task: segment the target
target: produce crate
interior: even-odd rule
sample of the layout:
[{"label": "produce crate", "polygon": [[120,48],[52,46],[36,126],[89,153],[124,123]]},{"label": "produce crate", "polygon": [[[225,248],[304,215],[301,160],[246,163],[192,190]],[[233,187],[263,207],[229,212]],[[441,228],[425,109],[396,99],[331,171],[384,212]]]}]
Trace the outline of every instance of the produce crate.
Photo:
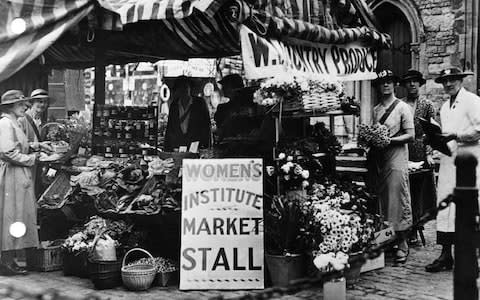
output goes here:
[{"label": "produce crate", "polygon": [[61,270],[63,266],[63,250],[61,244],[64,240],[58,240],[54,242],[52,246],[48,246],[44,248],[32,249],[27,249],[26,255],[27,265],[28,269],[43,272]]},{"label": "produce crate", "polygon": [[[70,182],[70,176],[67,172],[59,171],[56,176],[54,180],[37,201],[40,205],[41,208],[50,209],[59,209],[65,204],[67,200],[67,196],[71,193],[72,189]],[[59,202],[54,205],[41,205],[48,198],[53,196],[58,194]]]},{"label": "produce crate", "polygon": [[360,273],[361,272],[362,273],[378,269],[384,268],[385,266],[385,256],[383,252],[382,251],[381,255],[375,258],[366,260],[365,264],[362,265]]},{"label": "produce crate", "polygon": [[64,252],[63,270],[64,276],[75,276],[83,278],[89,278],[88,261],[88,256],[86,252],[83,252],[77,255],[69,252]]}]

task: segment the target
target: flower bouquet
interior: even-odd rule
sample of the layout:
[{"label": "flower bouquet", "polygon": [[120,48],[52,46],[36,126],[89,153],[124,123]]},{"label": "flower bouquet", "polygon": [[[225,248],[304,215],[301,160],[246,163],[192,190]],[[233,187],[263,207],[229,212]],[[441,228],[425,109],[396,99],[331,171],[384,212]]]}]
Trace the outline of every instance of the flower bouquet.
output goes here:
[{"label": "flower bouquet", "polygon": [[314,184],[312,190],[309,201],[305,202],[303,208],[304,214],[308,216],[309,221],[306,229],[309,244],[314,256],[313,261],[314,265],[322,272],[341,271],[349,267],[348,262],[350,254],[365,250],[373,239],[374,227],[373,219],[365,212],[365,199],[357,198],[353,201],[350,193],[343,191],[335,184],[328,185]]},{"label": "flower bouquet", "polygon": [[358,143],[360,146],[367,147],[386,148],[390,143],[390,136],[389,129],[384,125],[380,124],[368,125],[364,124],[360,124],[359,127],[358,139]]},{"label": "flower bouquet", "polygon": [[297,77],[287,74],[283,74],[267,80],[261,83],[260,87],[254,94],[254,102],[263,106],[272,106],[281,102],[285,105],[300,108],[301,103],[300,101],[301,97],[308,89],[308,82]]},{"label": "flower bouquet", "polygon": [[309,185],[308,179],[310,176],[310,171],[303,166],[305,162],[300,156],[296,155],[288,155],[282,152],[278,156],[276,160],[276,168],[272,166],[268,166],[266,172],[268,176],[279,176],[280,184],[284,191],[301,190],[306,189]]}]

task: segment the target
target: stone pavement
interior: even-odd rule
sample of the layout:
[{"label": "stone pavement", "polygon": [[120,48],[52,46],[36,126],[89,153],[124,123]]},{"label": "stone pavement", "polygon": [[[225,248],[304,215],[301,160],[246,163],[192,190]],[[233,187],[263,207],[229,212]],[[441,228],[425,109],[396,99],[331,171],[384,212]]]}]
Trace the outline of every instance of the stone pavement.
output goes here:
[{"label": "stone pavement", "polygon": [[[453,281],[452,272],[443,272],[431,274],[424,271],[424,266],[438,256],[440,249],[435,244],[435,231],[434,222],[429,222],[426,227],[425,234],[427,241],[427,247],[419,246],[411,249],[409,260],[404,266],[394,266],[391,259],[387,258],[386,267],[382,269],[363,273],[358,282],[347,290],[347,299],[372,300],[403,299],[428,300],[439,299],[453,299]],[[226,299],[239,297],[248,293],[244,291],[196,291],[186,292],[180,291],[175,287],[164,288],[156,287],[144,292],[130,292],[121,287],[112,290],[96,291],[88,279],[82,279],[74,277],[64,277],[61,272],[47,272],[45,273],[32,273],[27,276],[19,277],[0,277],[0,298],[5,299],[5,286],[12,286],[16,289],[33,293],[39,293],[48,289],[56,289],[60,294],[68,296],[74,299],[82,299],[89,294],[97,299],[140,299],[144,300],[153,299],[210,299],[221,295]],[[293,294],[274,298],[285,300],[293,300],[297,299],[304,300],[322,299],[322,287],[313,287]],[[11,298],[20,300],[20,296]]]}]

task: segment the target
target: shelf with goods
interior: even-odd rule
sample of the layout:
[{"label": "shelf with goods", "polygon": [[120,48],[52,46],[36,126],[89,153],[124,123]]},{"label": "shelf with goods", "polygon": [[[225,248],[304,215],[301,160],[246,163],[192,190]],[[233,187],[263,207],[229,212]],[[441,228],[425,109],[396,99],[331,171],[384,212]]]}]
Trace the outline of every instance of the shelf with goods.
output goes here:
[{"label": "shelf with goods", "polygon": [[[93,154],[103,155],[108,158],[117,157],[127,158],[128,157],[138,157],[144,155],[151,155],[156,153],[156,149],[158,145],[158,108],[156,105],[148,106],[129,106],[95,105],[94,108],[92,138],[92,149]],[[145,147],[140,147],[140,145],[145,145]]]}]

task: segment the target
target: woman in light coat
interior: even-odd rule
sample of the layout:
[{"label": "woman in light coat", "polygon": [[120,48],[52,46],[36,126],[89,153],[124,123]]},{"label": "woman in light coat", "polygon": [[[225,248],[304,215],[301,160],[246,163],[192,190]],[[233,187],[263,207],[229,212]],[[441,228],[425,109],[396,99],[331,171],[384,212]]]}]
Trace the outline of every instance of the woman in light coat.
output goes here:
[{"label": "woman in light coat", "polygon": [[[38,247],[39,243],[37,228],[36,204],[32,176],[32,166],[36,163],[37,154],[29,154],[30,148],[27,138],[20,126],[17,119],[23,116],[27,108],[26,99],[21,91],[11,90],[2,95],[0,105],[1,114],[0,123],[0,236],[1,263],[0,268],[0,275],[17,275],[26,273],[25,269],[19,267],[15,262],[14,258],[16,250],[34,247]],[[25,224],[26,231],[15,234],[12,226],[14,224]]]},{"label": "woman in light coat", "polygon": [[[464,72],[455,67],[450,67],[442,71],[439,77],[434,81],[442,84],[446,93],[450,96],[450,101],[446,101],[442,106],[440,112],[440,118],[444,140],[449,142],[448,144],[452,153],[452,156],[441,155],[440,165],[437,188],[437,203],[443,200],[450,194],[452,194],[456,184],[456,168],[454,163],[456,156],[459,151],[467,151],[473,154],[480,162],[480,97],[468,91],[462,87],[463,78],[474,73]],[[426,271],[431,272],[438,272],[444,270],[451,270],[453,266],[452,246],[454,242],[455,224],[455,204],[451,203],[447,208],[439,211],[436,219],[437,225],[437,244],[442,245],[442,251],[439,257],[430,264],[426,266]],[[476,170],[477,178],[477,187],[480,187],[480,164],[478,164]]]}]

